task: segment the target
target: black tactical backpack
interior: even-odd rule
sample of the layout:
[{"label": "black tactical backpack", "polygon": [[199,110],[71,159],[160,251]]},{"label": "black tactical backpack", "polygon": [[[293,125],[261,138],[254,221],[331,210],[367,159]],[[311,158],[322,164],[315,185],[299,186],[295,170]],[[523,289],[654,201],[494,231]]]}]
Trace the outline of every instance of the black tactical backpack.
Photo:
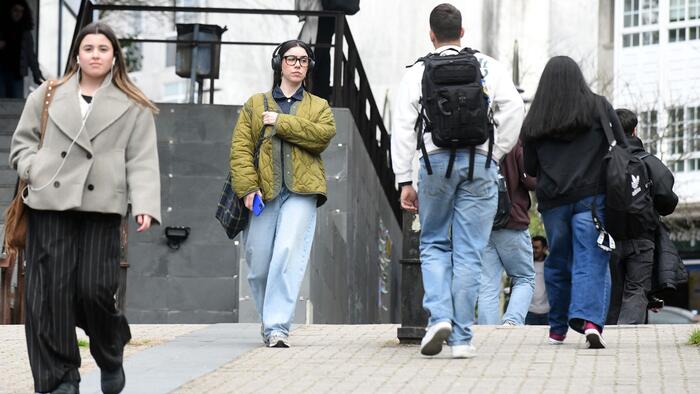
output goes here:
[{"label": "black tactical backpack", "polygon": [[647,155],[636,155],[617,145],[605,110],[601,101],[599,105],[599,112],[603,128],[610,147],[608,152],[604,158],[603,168],[605,172],[606,194],[605,228],[616,240],[636,239],[647,231],[653,233],[658,224],[658,214],[654,207],[652,189],[652,185],[646,165],[643,160]]},{"label": "black tactical backpack", "polygon": [[433,143],[438,147],[450,149],[451,155],[445,177],[450,177],[457,149],[471,147],[468,180],[473,178],[474,158],[477,146],[489,141],[486,168],[490,167],[493,144],[494,123],[489,103],[489,98],[485,91],[480,62],[474,55],[477,51],[465,48],[453,55],[441,55],[441,53],[432,53],[415,61],[424,63],[424,71],[422,79],[422,96],[420,100],[421,109],[415,126],[418,134],[418,148],[422,153],[428,174],[432,175],[432,171],[423,138],[423,133],[431,133]]}]

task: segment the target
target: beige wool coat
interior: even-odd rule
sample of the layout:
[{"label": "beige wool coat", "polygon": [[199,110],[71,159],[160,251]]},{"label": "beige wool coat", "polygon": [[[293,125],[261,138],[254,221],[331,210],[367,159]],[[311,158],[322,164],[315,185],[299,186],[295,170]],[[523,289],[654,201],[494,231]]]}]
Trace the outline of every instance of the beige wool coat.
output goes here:
[{"label": "beige wool coat", "polygon": [[[160,177],[154,117],[152,111],[136,103],[112,83],[105,85],[95,95],[85,128],[69,151],[69,147],[81,128],[82,120],[80,106],[78,78],[77,74],[63,84],[54,88],[43,145],[39,150],[41,113],[43,109],[43,100],[49,84],[44,83],[28,97],[12,141],[9,159],[10,165],[30,185],[25,202],[30,207],[35,209],[64,211],[69,210],[119,214],[124,216],[130,202],[133,215],[147,214],[161,223],[160,194]],[[64,160],[63,166],[55,177],[54,176]]]}]

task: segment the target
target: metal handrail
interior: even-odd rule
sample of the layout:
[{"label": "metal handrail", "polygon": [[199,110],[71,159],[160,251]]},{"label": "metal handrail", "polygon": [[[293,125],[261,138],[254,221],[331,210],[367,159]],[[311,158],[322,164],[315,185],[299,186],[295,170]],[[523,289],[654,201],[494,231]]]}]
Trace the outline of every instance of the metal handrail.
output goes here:
[{"label": "metal handrail", "polygon": [[[107,10],[113,11],[170,12],[243,14],[334,17],[335,21],[335,42],[329,46],[334,48],[333,67],[333,81],[331,105],[338,107],[346,107],[350,109],[380,182],[399,226],[403,226],[402,215],[399,200],[399,195],[391,165],[390,146],[390,138],[375,100],[355,42],[350,31],[344,13],[337,11],[310,11],[288,10],[250,9],[235,8],[126,5],[95,4],[90,0],[82,0],[74,34],[74,39],[83,27],[92,22],[93,11]],[[191,44],[210,43],[212,41],[198,40],[129,39],[119,39],[124,42],[147,42]],[[216,41],[223,45],[279,45],[271,42]],[[343,40],[347,43],[347,56],[344,55]],[[355,82],[356,73],[359,78],[359,87]],[[323,44],[316,44],[315,47],[327,47]],[[75,43],[73,39],[71,46],[71,54]],[[369,107],[369,118],[367,114],[367,107]]]}]

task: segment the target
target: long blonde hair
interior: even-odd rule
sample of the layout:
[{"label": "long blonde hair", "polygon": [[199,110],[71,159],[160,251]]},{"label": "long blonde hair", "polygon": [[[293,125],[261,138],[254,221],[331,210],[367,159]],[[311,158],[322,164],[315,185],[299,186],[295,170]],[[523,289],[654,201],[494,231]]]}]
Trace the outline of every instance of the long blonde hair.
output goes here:
[{"label": "long blonde hair", "polygon": [[101,34],[108,38],[113,48],[113,53],[115,60],[112,81],[116,87],[126,94],[130,99],[143,106],[150,109],[154,113],[158,113],[158,109],[138,87],[131,81],[126,70],[126,63],[118,40],[115,33],[107,24],[100,22],[94,22],[81,29],[76,38],[72,53],[70,53],[68,70],[64,76],[56,85],[62,84],[71,78],[80,69],[77,61],[80,45],[85,36],[89,34]]}]

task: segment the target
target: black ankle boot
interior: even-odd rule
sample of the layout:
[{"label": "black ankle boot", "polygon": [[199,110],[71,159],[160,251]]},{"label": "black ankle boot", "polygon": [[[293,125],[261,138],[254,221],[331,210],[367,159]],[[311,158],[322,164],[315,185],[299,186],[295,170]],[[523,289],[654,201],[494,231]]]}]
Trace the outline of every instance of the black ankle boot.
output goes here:
[{"label": "black ankle boot", "polygon": [[101,370],[101,389],[104,394],[116,394],[120,393],[123,389],[125,385],[125,376],[123,366],[120,366],[117,370],[110,372],[105,370]]},{"label": "black ankle boot", "polygon": [[79,394],[79,387],[77,382],[62,382],[57,388],[52,391],[51,390],[51,394]]}]

